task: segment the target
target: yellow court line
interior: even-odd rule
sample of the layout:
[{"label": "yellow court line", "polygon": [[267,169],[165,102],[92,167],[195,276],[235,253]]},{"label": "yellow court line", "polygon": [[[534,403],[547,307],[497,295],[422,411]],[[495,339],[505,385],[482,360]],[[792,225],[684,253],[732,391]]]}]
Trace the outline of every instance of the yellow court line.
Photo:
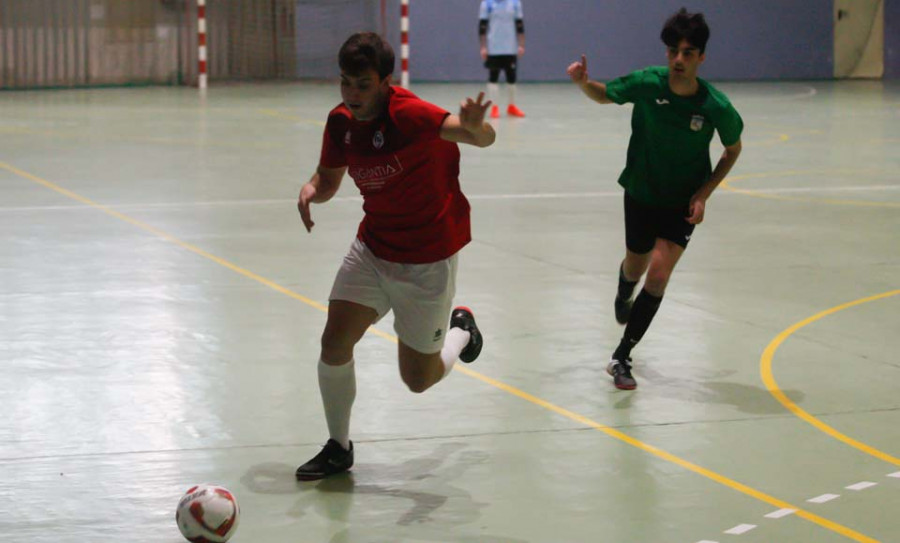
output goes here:
[{"label": "yellow court line", "polygon": [[857,176],[867,174],[887,175],[883,172],[867,170],[790,170],[786,171],[732,176],[725,179],[718,185],[721,189],[740,194],[766,199],[785,201],[851,206],[900,208],[900,203],[890,202],[879,202],[860,200],[854,200],[819,198],[806,198],[767,193],[763,190],[756,190],[737,188],[730,185],[734,181],[761,178],[773,178],[786,177],[794,175],[806,175],[813,174],[830,175],[839,174]]},{"label": "yellow court line", "polygon": [[[675,464],[718,483],[780,509],[792,509],[799,517],[858,542],[865,543],[879,543],[875,539],[807,511],[669,453],[586,417],[558,406],[528,393],[457,364],[455,370],[522,399],[574,421],[602,432],[613,438]],[[1,168],[52,190],[160,237],[246,277],[322,311],[327,311],[327,307],[248,270],[240,267],[177,238],[165,232],[36,176],[0,162]],[[394,342],[398,338],[371,327],[370,332]]]},{"label": "yellow court line", "polygon": [[282,293],[320,310],[327,311],[327,307],[248,270],[244,269],[169,234],[148,224],[116,211],[109,207],[98,203],[43,179],[4,163],[0,161],[0,167],[15,174],[84,204],[95,208],[109,215],[160,237],[209,260]]},{"label": "yellow court line", "polygon": [[196,138],[152,137],[147,136],[101,135],[103,136],[91,135],[87,136],[83,133],[74,132],[68,133],[57,131],[35,130],[27,128],[11,127],[13,128],[0,128],[0,134],[8,134],[49,137],[67,140],[76,140],[80,142],[103,141],[112,141],[116,143],[149,143],[167,145],[234,148],[254,148],[263,149],[282,148],[286,145],[280,143],[208,141]]},{"label": "yellow court line", "polygon": [[790,136],[787,134],[779,133],[775,139],[770,139],[758,141],[746,141],[742,142],[742,147],[766,147],[785,142],[790,140]]},{"label": "yellow court line", "polygon": [[832,437],[868,454],[885,461],[900,466],[900,459],[847,436],[824,423],[798,406],[785,395],[779,387],[773,376],[772,367],[774,355],[780,345],[795,332],[810,324],[828,316],[848,308],[900,294],[900,290],[894,290],[843,304],[821,312],[797,323],[783,331],[766,347],[760,361],[760,371],[762,379],[770,393],[787,409],[800,418]]}]

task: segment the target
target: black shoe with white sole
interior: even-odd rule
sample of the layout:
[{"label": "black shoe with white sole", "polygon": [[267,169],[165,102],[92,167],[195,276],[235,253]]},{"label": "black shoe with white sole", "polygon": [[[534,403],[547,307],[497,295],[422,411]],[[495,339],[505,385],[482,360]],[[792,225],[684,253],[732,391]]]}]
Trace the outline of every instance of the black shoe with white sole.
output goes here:
[{"label": "black shoe with white sole", "polygon": [[297,469],[295,474],[298,481],[309,481],[318,480],[333,475],[348,471],[352,466],[354,462],[353,444],[351,440],[349,450],[344,449],[336,440],[329,439],[323,448],[317,455]]},{"label": "black shoe with white sole", "polygon": [[470,338],[468,343],[459,356],[460,360],[466,363],[471,363],[479,356],[483,346],[483,338],[475,322],[474,316],[472,312],[468,307],[462,306],[458,306],[451,312],[450,325],[451,328],[459,328],[470,333]]},{"label": "black shoe with white sole", "polygon": [[638,386],[631,372],[631,359],[627,358],[623,361],[612,359],[607,367],[607,371],[614,379],[614,384],[618,389],[627,390],[633,390]]}]

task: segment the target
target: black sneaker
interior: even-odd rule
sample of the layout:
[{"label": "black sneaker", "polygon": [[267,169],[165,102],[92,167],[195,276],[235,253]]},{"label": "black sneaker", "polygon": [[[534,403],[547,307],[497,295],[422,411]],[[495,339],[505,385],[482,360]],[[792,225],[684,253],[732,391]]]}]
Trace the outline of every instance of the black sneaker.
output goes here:
[{"label": "black sneaker", "polygon": [[451,328],[457,327],[470,333],[470,338],[467,345],[460,354],[459,359],[466,363],[472,363],[479,355],[483,346],[483,338],[475,322],[473,313],[468,307],[458,306],[451,312],[450,325]]},{"label": "black sneaker", "polygon": [[624,300],[617,295],[614,302],[615,316],[616,320],[620,325],[624,325],[628,323],[633,304],[633,299]]},{"label": "black sneaker", "polygon": [[299,481],[312,481],[347,471],[351,468],[354,462],[353,444],[351,440],[349,450],[345,450],[339,443],[332,439],[329,439],[321,451],[316,456],[296,470],[296,479]]},{"label": "black sneaker", "polygon": [[607,371],[614,379],[614,384],[618,389],[627,390],[632,390],[636,388],[637,384],[631,373],[631,359],[626,357],[625,361],[619,361],[613,358],[607,367]]}]

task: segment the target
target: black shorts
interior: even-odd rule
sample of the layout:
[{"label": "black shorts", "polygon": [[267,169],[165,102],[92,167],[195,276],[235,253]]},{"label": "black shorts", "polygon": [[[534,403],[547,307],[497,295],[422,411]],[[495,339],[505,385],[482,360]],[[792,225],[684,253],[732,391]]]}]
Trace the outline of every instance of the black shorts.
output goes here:
[{"label": "black shorts", "polygon": [[518,58],[517,55],[492,55],[487,57],[484,63],[484,67],[488,69],[504,70],[516,68],[516,63]]},{"label": "black shorts", "polygon": [[638,202],[626,192],[624,198],[626,246],[629,251],[639,254],[646,254],[652,250],[657,238],[666,239],[686,249],[695,225],[688,223],[686,219],[689,215],[689,210],[688,206],[678,209],[649,206]]}]

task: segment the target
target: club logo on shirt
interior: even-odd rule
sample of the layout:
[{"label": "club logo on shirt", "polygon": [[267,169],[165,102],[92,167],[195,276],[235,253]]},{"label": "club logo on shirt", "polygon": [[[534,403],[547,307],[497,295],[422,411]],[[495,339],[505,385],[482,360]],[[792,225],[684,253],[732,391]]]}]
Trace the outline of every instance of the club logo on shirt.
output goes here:
[{"label": "club logo on shirt", "polygon": [[693,115],[691,119],[690,127],[692,131],[699,131],[703,128],[705,119],[702,115]]},{"label": "club logo on shirt", "polygon": [[344,141],[345,145],[350,145],[351,141],[351,132],[348,130],[345,134]]},{"label": "club logo on shirt", "polygon": [[372,142],[375,148],[378,149],[382,148],[385,142],[383,133],[380,130],[375,132]]}]

